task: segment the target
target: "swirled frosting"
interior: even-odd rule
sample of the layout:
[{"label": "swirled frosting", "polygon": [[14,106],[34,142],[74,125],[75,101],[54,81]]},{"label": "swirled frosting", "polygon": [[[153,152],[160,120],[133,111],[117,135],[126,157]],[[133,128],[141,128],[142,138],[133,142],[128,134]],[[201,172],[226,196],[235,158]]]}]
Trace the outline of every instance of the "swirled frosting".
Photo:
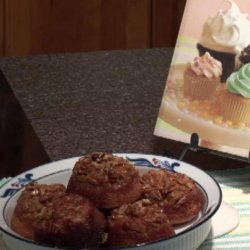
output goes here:
[{"label": "swirled frosting", "polygon": [[233,0],[226,0],[231,4],[231,8],[224,10],[220,9],[215,17],[209,17],[206,23],[204,24],[200,44],[205,47],[219,51],[234,53],[238,54],[243,48],[250,44],[250,34],[249,29],[250,25],[250,21],[248,18],[248,14],[241,12],[239,8]]},{"label": "swirled frosting", "polygon": [[215,59],[207,52],[202,56],[199,56],[195,57],[193,61],[188,63],[187,68],[187,69],[192,71],[195,75],[199,76],[203,76],[207,78],[219,78],[222,74],[222,66],[221,62]]},{"label": "swirled frosting", "polygon": [[232,74],[231,75],[227,80],[227,88],[229,91],[229,92],[240,95],[246,98],[250,98],[250,63],[246,64],[245,64],[239,71]]}]

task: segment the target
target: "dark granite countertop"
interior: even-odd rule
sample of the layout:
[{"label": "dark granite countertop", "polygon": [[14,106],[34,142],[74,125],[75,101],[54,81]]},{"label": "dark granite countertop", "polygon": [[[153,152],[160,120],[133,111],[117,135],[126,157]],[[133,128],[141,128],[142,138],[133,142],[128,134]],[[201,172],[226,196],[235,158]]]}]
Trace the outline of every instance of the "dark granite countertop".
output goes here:
[{"label": "dark granite countertop", "polygon": [[[43,55],[28,57],[0,58],[0,67],[44,147],[49,157],[52,161],[80,155],[85,152],[94,151],[130,152],[162,154],[170,151],[177,158],[183,149],[184,144],[156,137],[153,133],[172,55],[173,49],[147,49],[143,50],[105,51],[99,52],[49,55]],[[201,157],[193,157],[192,153],[187,158],[191,163],[208,162]],[[223,165],[224,158],[216,162]]]},{"label": "dark granite countertop", "polygon": [[31,57],[7,58],[0,59],[0,66],[46,150],[51,159],[55,160],[79,155],[86,151],[103,150],[118,152],[135,152],[152,153],[155,141],[153,132],[167,75],[167,71],[172,57],[172,49],[152,49],[146,50],[115,51],[75,54],[44,55]]}]

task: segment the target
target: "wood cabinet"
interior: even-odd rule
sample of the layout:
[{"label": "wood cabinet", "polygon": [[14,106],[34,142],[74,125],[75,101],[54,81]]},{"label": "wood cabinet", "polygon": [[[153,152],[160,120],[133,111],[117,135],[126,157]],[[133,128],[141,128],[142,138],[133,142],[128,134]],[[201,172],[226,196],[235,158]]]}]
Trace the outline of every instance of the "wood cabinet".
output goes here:
[{"label": "wood cabinet", "polygon": [[0,0],[0,55],[4,55],[5,51],[4,50],[5,47],[4,42],[4,37],[5,33],[4,28],[4,0]]},{"label": "wood cabinet", "polygon": [[152,47],[159,47],[174,46],[176,41],[177,36],[179,31],[179,27],[182,19],[184,8],[185,8],[186,0],[152,0],[152,17],[153,15],[152,22]]},{"label": "wood cabinet", "polygon": [[180,23],[185,3],[185,0],[0,0],[0,55],[5,56],[16,56],[46,53],[75,52],[118,49],[149,48],[174,46]]}]

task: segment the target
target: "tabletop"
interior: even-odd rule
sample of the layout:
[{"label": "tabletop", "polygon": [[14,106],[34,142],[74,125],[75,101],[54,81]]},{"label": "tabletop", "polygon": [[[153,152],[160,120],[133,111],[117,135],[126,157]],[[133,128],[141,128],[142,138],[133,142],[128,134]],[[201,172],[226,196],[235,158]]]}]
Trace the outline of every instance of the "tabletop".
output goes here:
[{"label": "tabletop", "polygon": [[[130,153],[145,153],[165,155],[178,159],[186,145],[175,141],[154,136],[153,133],[173,52],[172,48],[154,49],[125,50],[45,55],[41,55],[25,57],[0,57],[0,96],[1,100],[0,113],[0,164],[1,162],[0,177],[14,176],[26,170],[42,164],[48,162],[81,155],[91,151],[102,151]],[[189,150],[184,159],[185,161],[207,170],[245,167],[248,163],[225,157],[201,151],[195,152]]]}]

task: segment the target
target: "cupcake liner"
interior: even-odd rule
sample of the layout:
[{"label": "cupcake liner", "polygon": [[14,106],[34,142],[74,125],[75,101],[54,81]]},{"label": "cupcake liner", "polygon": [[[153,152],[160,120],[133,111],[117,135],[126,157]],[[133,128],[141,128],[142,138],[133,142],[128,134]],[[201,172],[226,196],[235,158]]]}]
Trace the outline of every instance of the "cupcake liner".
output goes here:
[{"label": "cupcake liner", "polygon": [[234,123],[241,123],[250,124],[250,99],[247,99],[239,95],[234,94],[230,93],[225,89],[221,99],[220,100],[220,111],[225,120],[229,120],[233,122]]},{"label": "cupcake liner", "polygon": [[216,89],[219,84],[219,80],[206,78],[202,76],[197,76],[185,71],[184,74],[184,78],[183,93],[185,97],[190,97],[194,99],[206,100],[210,100],[213,96]]},{"label": "cupcake liner", "polygon": [[205,47],[198,43],[197,45],[198,53],[199,51],[199,56],[201,56],[206,53],[204,52],[209,52],[211,56],[218,60],[222,63],[223,71],[221,78],[222,83],[223,82],[227,81],[226,80],[229,76],[235,69],[236,54],[231,53],[227,52],[221,52],[210,49]]}]

